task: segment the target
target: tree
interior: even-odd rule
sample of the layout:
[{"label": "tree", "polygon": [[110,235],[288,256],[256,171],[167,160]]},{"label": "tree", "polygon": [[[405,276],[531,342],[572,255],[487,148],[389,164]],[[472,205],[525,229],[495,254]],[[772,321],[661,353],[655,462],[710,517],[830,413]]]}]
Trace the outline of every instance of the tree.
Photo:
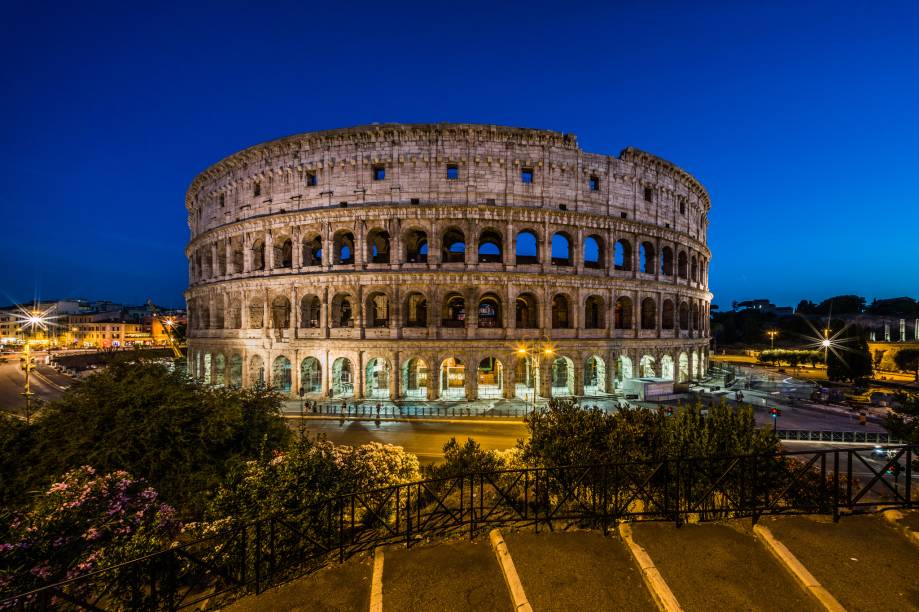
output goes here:
[{"label": "tree", "polygon": [[911,444],[919,444],[919,397],[902,394],[898,394],[893,402],[891,411],[888,415],[886,421],[886,427],[892,436]]},{"label": "tree", "polygon": [[919,349],[901,349],[894,355],[894,362],[899,369],[909,371],[914,371],[915,373],[916,380],[919,381]]},{"label": "tree", "polygon": [[29,491],[46,487],[56,475],[86,464],[103,473],[123,469],[148,482],[184,515],[199,515],[211,493],[234,465],[259,455],[260,450],[282,448],[291,435],[280,413],[280,396],[264,389],[241,390],[203,386],[159,363],[117,361],[69,389],[60,399],[49,404],[35,424],[19,431],[15,439],[3,439],[4,448],[22,448],[26,439],[30,445],[19,455],[16,469],[2,462],[4,471],[0,480],[0,505],[21,504]]},{"label": "tree", "polygon": [[845,333],[839,336],[835,342],[839,346],[830,348],[827,352],[827,377],[832,381],[849,381],[853,382],[859,379],[871,377],[872,371],[872,362],[866,341],[856,329],[849,327]]}]

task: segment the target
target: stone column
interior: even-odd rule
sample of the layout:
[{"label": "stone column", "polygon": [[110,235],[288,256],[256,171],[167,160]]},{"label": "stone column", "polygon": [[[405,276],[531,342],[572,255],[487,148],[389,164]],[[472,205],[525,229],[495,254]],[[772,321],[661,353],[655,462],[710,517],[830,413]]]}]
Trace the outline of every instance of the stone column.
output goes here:
[{"label": "stone column", "polygon": [[514,355],[510,353],[507,353],[502,356],[503,374],[503,382],[502,395],[504,399],[513,399],[515,395],[515,390],[516,384],[514,362]]},{"label": "stone column", "polygon": [[584,396],[584,359],[582,355],[577,355],[572,359],[574,372],[573,373],[574,380],[573,383],[574,395],[579,396]]},{"label": "stone column", "polygon": [[389,380],[389,396],[391,400],[395,400],[399,398],[401,394],[400,387],[400,378],[401,370],[400,355],[398,351],[397,351],[392,354],[390,375]]},{"label": "stone column", "polygon": [[303,267],[302,254],[303,249],[302,244],[301,229],[299,225],[293,227],[291,232],[292,252],[292,267],[298,271]]},{"label": "stone column", "polygon": [[298,300],[298,291],[295,285],[290,288],[290,293],[289,298],[291,311],[289,319],[289,340],[291,341],[297,337],[297,330],[299,326],[300,314],[300,310]]},{"label": "stone column", "polygon": [[365,381],[364,358],[364,351],[357,351],[357,360],[355,376],[354,393],[354,400],[362,400],[365,396],[364,391],[366,382]]},{"label": "stone column", "polygon": [[322,367],[321,386],[321,397],[329,397],[330,393],[331,383],[330,385],[332,375],[330,358],[328,350],[324,350],[321,355],[320,362]]},{"label": "stone column", "polygon": [[264,264],[265,271],[272,271],[275,267],[275,263],[274,242],[273,231],[270,230],[266,232],[265,241],[265,249]]},{"label": "stone column", "polygon": [[242,239],[243,257],[243,272],[248,273],[252,271],[252,244],[253,242],[249,234],[245,234]]}]

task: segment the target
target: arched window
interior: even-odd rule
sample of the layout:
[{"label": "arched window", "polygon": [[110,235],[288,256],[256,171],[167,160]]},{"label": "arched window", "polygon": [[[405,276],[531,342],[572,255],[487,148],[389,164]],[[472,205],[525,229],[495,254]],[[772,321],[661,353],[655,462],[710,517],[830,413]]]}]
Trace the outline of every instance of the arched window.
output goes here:
[{"label": "arched window", "polygon": [[673,250],[668,246],[664,246],[661,250],[661,274],[667,276],[673,276]]},{"label": "arched window", "polygon": [[198,324],[199,329],[211,329],[210,313],[210,309],[209,304],[205,301],[200,305],[199,310],[200,315],[198,319],[199,325]]},{"label": "arched window", "polygon": [[673,300],[667,299],[663,301],[662,310],[662,320],[661,325],[663,329],[670,330],[674,329],[675,318],[674,315],[674,305]]},{"label": "arched window", "polygon": [[516,298],[515,303],[515,326],[519,329],[534,329],[540,327],[539,321],[538,304],[534,295],[529,293],[523,293]]},{"label": "arched window", "polygon": [[214,312],[214,316],[215,320],[214,325],[215,329],[223,329],[225,326],[225,296],[221,295],[217,295],[214,304],[215,305]]},{"label": "arched window", "polygon": [[501,305],[499,298],[493,294],[487,294],[480,298],[478,306],[478,327],[483,328],[498,328],[502,327]]},{"label": "arched window", "polygon": [[366,317],[365,326],[373,328],[381,328],[389,326],[389,307],[388,296],[379,292],[373,292],[368,295],[366,302]]},{"label": "arched window", "polygon": [[212,266],[211,251],[209,247],[206,248],[201,251],[201,262],[203,263],[202,274],[202,278],[208,278],[212,277]]},{"label": "arched window", "polygon": [[628,241],[621,239],[615,242],[614,266],[616,270],[627,271],[632,269],[632,250],[631,245]]},{"label": "arched window", "polygon": [[227,275],[227,245],[226,241],[220,241],[217,246],[216,252],[217,256],[217,261],[218,275],[223,276]]},{"label": "arched window", "polygon": [[525,230],[517,233],[516,244],[516,265],[539,264],[538,241],[535,232],[529,230]]},{"label": "arched window", "polygon": [[641,328],[647,330],[656,329],[657,324],[656,319],[656,305],[653,298],[645,298],[641,304]]},{"label": "arched window", "polygon": [[570,307],[568,298],[564,295],[560,294],[556,294],[553,298],[552,303],[552,328],[561,329],[566,329],[571,327]]},{"label": "arched window", "polygon": [[352,233],[347,231],[342,231],[335,234],[333,240],[333,246],[334,264],[339,265],[349,265],[354,263],[354,237]]},{"label": "arched window", "polygon": [[285,394],[289,394],[292,388],[291,363],[287,357],[280,355],[274,360],[272,371],[272,387],[277,391]]},{"label": "arched window", "polygon": [[690,277],[693,282],[698,282],[698,264],[696,256],[692,256],[691,261],[691,268]]},{"label": "arched window", "polygon": [[263,387],[266,383],[264,359],[259,355],[253,355],[250,360],[249,375],[249,385],[252,387]]},{"label": "arched window", "polygon": [[428,307],[426,298],[423,294],[415,292],[408,295],[405,302],[405,327],[426,327],[428,323]]},{"label": "arched window", "polygon": [[615,329],[632,329],[632,302],[630,298],[624,296],[617,299],[615,306]]},{"label": "arched window", "polygon": [[231,295],[228,299],[227,325],[229,329],[242,329],[242,303],[240,297],[237,295]]},{"label": "arched window", "polygon": [[288,298],[284,296],[277,296],[272,301],[272,315],[271,319],[272,323],[272,328],[277,329],[281,329],[290,327],[290,302]]},{"label": "arched window", "polygon": [[556,266],[569,266],[572,264],[571,251],[571,240],[569,236],[563,232],[557,232],[552,237],[551,248],[552,264]]},{"label": "arched window", "polygon": [[443,310],[442,327],[457,328],[465,326],[465,301],[462,295],[458,293],[450,293],[445,296]]},{"label": "arched window", "polygon": [[282,268],[292,268],[293,260],[293,248],[292,241],[288,238],[283,238],[274,244],[274,267],[279,269]]},{"label": "arched window", "polygon": [[342,357],[337,359],[333,363],[332,370],[331,387],[330,391],[333,397],[347,397],[353,395],[354,378],[352,365],[349,359]]},{"label": "arched window", "polygon": [[478,251],[478,261],[481,263],[501,263],[503,260],[503,243],[501,235],[495,230],[488,229],[482,232],[479,238]]},{"label": "arched window", "polygon": [[688,270],[687,257],[686,253],[681,251],[678,255],[678,262],[677,266],[678,272],[678,278],[686,280],[688,275]]},{"label": "arched window", "polygon": [[368,259],[370,263],[383,264],[390,263],[390,238],[387,231],[380,229],[374,229],[368,235],[367,241]]},{"label": "arched window", "polygon": [[600,236],[592,235],[585,238],[584,243],[583,251],[584,266],[587,268],[602,268],[605,260],[603,249],[603,241]]},{"label": "arched window", "polygon": [[604,306],[603,298],[599,296],[589,296],[585,303],[585,314],[584,325],[585,329],[601,329],[605,327]]},{"label": "arched window", "polygon": [[304,394],[315,394],[321,392],[322,382],[322,373],[320,361],[314,357],[307,357],[301,363],[301,370],[300,381],[301,389]]},{"label": "arched window", "polygon": [[332,303],[332,327],[354,327],[353,310],[351,299],[347,294],[338,294],[334,296]]},{"label": "arched window", "polygon": [[640,272],[648,274],[655,274],[655,250],[652,243],[646,241],[641,243],[640,248]]},{"label": "arched window", "polygon": [[260,238],[253,243],[251,250],[251,269],[255,271],[264,270],[265,268],[265,243]]},{"label": "arched window", "polygon": [[465,260],[465,238],[463,232],[455,228],[451,228],[444,233],[442,243],[442,261],[445,263],[463,263]]},{"label": "arched window", "polygon": [[238,237],[231,238],[232,263],[232,273],[239,274],[244,272],[244,251],[242,239]]},{"label": "arched window", "polygon": [[424,231],[416,229],[410,229],[405,235],[404,240],[406,252],[405,257],[406,263],[427,263],[428,257],[428,245],[427,236]]},{"label": "arched window", "polygon": [[689,331],[689,307],[686,302],[682,302],[679,307],[679,326],[681,331]]},{"label": "arched window", "polygon": [[696,303],[694,301],[690,307],[690,315],[692,330],[696,331],[700,329],[699,309]]},{"label": "arched window", "polygon": [[321,304],[318,296],[307,295],[302,298],[300,304],[300,328],[320,328],[320,312]]},{"label": "arched window", "polygon": [[249,329],[259,329],[264,327],[264,303],[261,298],[256,298],[249,304]]},{"label": "arched window", "polygon": [[321,236],[316,235],[303,241],[302,250],[302,266],[322,266],[322,245]]}]

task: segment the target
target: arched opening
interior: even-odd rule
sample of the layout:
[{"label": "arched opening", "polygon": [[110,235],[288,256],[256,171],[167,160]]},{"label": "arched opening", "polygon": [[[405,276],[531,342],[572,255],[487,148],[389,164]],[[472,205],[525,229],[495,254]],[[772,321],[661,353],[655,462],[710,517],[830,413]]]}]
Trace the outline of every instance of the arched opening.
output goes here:
[{"label": "arched opening", "polygon": [[406,252],[405,257],[406,263],[427,263],[428,259],[428,242],[426,232],[416,229],[410,229],[405,235],[404,240]]},{"label": "arched opening", "polygon": [[503,241],[500,233],[495,230],[489,229],[484,231],[480,234],[478,246],[478,261],[481,263],[501,263],[503,260]]},{"label": "arched opening", "polygon": [[526,354],[525,348],[519,350],[523,352],[518,353],[514,371],[515,387],[515,397],[528,401],[534,401],[539,392],[540,378],[540,374],[535,362],[530,355]]},{"label": "arched opening", "polygon": [[266,385],[265,370],[264,359],[259,355],[253,355],[250,360],[249,369],[249,387],[262,387]]},{"label": "arched opening", "polygon": [[701,374],[699,370],[699,361],[697,351],[691,351],[690,360],[691,365],[690,369],[692,380],[698,380],[701,378]]},{"label": "arched opening", "polygon": [[630,380],[634,377],[633,366],[631,358],[625,355],[620,355],[618,359],[617,380],[621,383]]},{"label": "arched opening", "polygon": [[238,294],[232,294],[228,299],[227,327],[230,329],[242,329],[242,308],[241,299]]},{"label": "arched opening", "polygon": [[333,242],[333,248],[334,264],[339,265],[350,265],[354,263],[354,235],[349,231],[339,231],[334,235]]},{"label": "arched opening", "polygon": [[538,242],[536,234],[528,229],[517,233],[515,251],[517,265],[539,264]]},{"label": "arched opening", "polygon": [[428,306],[426,298],[423,294],[416,292],[408,295],[405,300],[405,321],[404,323],[405,327],[415,327],[413,328],[426,327],[428,324]]},{"label": "arched opening", "polygon": [[228,384],[233,387],[238,388],[242,387],[243,381],[243,363],[241,354],[236,353],[231,356],[228,363],[228,372],[227,374]]},{"label": "arched opening", "polygon": [[463,232],[455,228],[451,228],[444,233],[442,243],[442,259],[443,263],[463,263],[465,260],[465,238]]},{"label": "arched opening", "polygon": [[289,395],[291,391],[292,384],[291,367],[291,363],[289,359],[283,355],[279,355],[274,361],[272,369],[272,388],[282,394]]},{"label": "arched opening", "polygon": [[366,396],[372,399],[389,399],[390,395],[389,388],[390,366],[387,360],[380,358],[373,358],[367,364],[365,371],[365,378],[367,391]]},{"label": "arched opening", "polygon": [[288,238],[283,238],[274,244],[274,267],[279,269],[282,268],[292,268],[293,262],[293,246],[292,241]]},{"label": "arched opening", "polygon": [[478,306],[478,328],[498,328],[502,327],[501,301],[495,294],[486,294],[480,298]]},{"label": "arched opening", "polygon": [[632,328],[632,302],[630,298],[623,295],[616,300],[614,314],[615,322],[615,329],[624,330]]},{"label": "arched opening", "polygon": [[651,355],[645,355],[641,357],[639,366],[640,368],[640,376],[644,378],[652,378],[656,377],[655,370],[654,371],[655,361]]},{"label": "arched opening", "polygon": [[226,242],[222,241],[218,243],[216,251],[218,275],[223,276],[227,275],[227,253]]},{"label": "arched opening", "polygon": [[321,236],[316,235],[311,238],[304,239],[302,246],[302,265],[307,267],[322,266],[322,254],[323,252]]},{"label": "arched opening", "polygon": [[213,384],[218,385],[225,385],[226,379],[225,377],[226,373],[226,359],[224,355],[219,353],[214,356],[213,364],[214,362],[214,377]]},{"label": "arched opening", "polygon": [[403,364],[402,381],[402,386],[405,399],[428,399],[428,369],[426,364],[421,358],[412,358]]},{"label": "arched opening", "polygon": [[232,268],[231,272],[237,274],[244,272],[244,251],[243,242],[240,237],[232,237],[230,241],[231,259],[229,263]]},{"label": "arched opening", "polygon": [[331,389],[330,390],[332,397],[349,397],[353,396],[354,388],[354,379],[352,365],[349,359],[341,357],[333,361],[332,372]]},{"label": "arched opening", "polygon": [[553,297],[552,304],[552,310],[551,314],[552,320],[552,328],[559,329],[566,329],[571,327],[570,306],[567,296],[561,294],[557,294]]},{"label": "arched opening", "polygon": [[604,360],[594,354],[585,361],[584,370],[584,395],[598,395],[606,392],[606,366]]},{"label": "arched opening", "polygon": [[370,263],[383,264],[390,263],[390,238],[389,233],[381,229],[374,229],[368,235],[367,240],[368,260]]},{"label": "arched opening", "polygon": [[211,253],[210,248],[206,248],[203,252],[199,252],[201,257],[200,261],[203,263],[202,270],[202,277],[206,279],[212,277],[212,264]]},{"label": "arched opening", "polygon": [[552,236],[551,245],[551,260],[553,265],[558,266],[568,266],[572,265],[571,248],[571,239],[565,232],[557,232]]},{"label": "arched opening", "polygon": [[698,282],[698,263],[696,257],[692,255],[691,262],[691,268],[690,277],[693,282]]},{"label": "arched opening", "polygon": [[462,295],[454,292],[446,295],[443,304],[442,323],[442,327],[451,328],[460,328],[465,326],[465,301]]},{"label": "arched opening", "polygon": [[308,357],[302,360],[300,368],[300,389],[303,394],[317,394],[321,393],[322,381],[322,376],[321,365],[318,359],[314,357]]},{"label": "arched opening", "polygon": [[685,252],[680,252],[678,255],[677,271],[679,279],[687,279],[687,256]]},{"label": "arched opening", "polygon": [[365,326],[372,328],[384,328],[389,326],[389,299],[386,294],[379,292],[371,292],[366,299],[366,315]]},{"label": "arched opening", "polygon": [[614,255],[614,266],[616,270],[627,271],[632,269],[632,252],[631,245],[628,241],[621,239],[616,241]]},{"label": "arched opening", "polygon": [[552,363],[551,378],[551,396],[554,397],[574,396],[574,365],[572,360],[567,357],[559,356],[554,359]]},{"label": "arched opening", "polygon": [[256,298],[250,302],[249,309],[249,329],[260,329],[264,327],[264,301],[260,298]]},{"label": "arched opening", "polygon": [[681,331],[689,331],[689,307],[686,302],[682,302],[679,307],[679,326]]},{"label": "arched opening", "polygon": [[674,380],[674,365],[673,358],[669,355],[663,355],[661,359],[661,378],[668,380]]},{"label": "arched opening", "polygon": [[661,274],[667,276],[673,276],[673,250],[668,246],[664,246],[661,250]]},{"label": "arched opening", "polygon": [[604,301],[602,297],[594,295],[588,297],[585,303],[584,324],[585,329],[601,329],[605,328],[605,314]]},{"label": "arched opening", "polygon": [[320,328],[321,306],[321,302],[317,296],[307,295],[301,298],[300,307],[300,328]]},{"label": "arched opening", "polygon": [[686,352],[681,352],[678,357],[678,375],[677,382],[682,383],[688,381],[690,376],[689,359]]},{"label": "arched opening", "polygon": [[251,249],[251,269],[255,271],[265,270],[265,244],[263,240],[258,239],[253,242]]},{"label": "arched opening", "polygon": [[603,245],[603,239],[599,236],[595,235],[591,235],[585,238],[583,249],[584,264],[585,268],[591,268],[595,269],[602,268],[605,260]]},{"label": "arched opening", "polygon": [[351,298],[348,294],[336,294],[332,301],[332,327],[354,327],[353,308]]},{"label": "arched opening", "polygon": [[200,314],[199,319],[199,329],[212,329],[211,320],[211,313],[210,308],[208,302],[204,302],[200,305],[199,310]]},{"label": "arched opening", "polygon": [[662,329],[669,330],[674,329],[675,318],[674,315],[674,302],[668,298],[663,301],[661,323]]},{"label": "arched opening", "polygon": [[538,304],[534,295],[529,293],[523,293],[516,298],[515,303],[515,327],[519,329],[535,329],[540,327],[539,319]]},{"label": "arched opening", "polygon": [[478,391],[478,398],[482,399],[502,397],[504,382],[503,364],[499,361],[492,357],[487,357],[479,362],[477,373]]},{"label": "arched opening", "polygon": [[700,327],[699,314],[699,310],[697,305],[694,301],[690,307],[690,312],[691,314],[690,319],[691,327],[693,331],[698,331]]},{"label": "arched opening", "polygon": [[272,301],[271,315],[272,328],[277,329],[284,329],[290,327],[290,321],[291,309],[289,299],[285,296],[276,296]]},{"label": "arched opening", "polygon": [[641,304],[641,328],[644,330],[651,330],[656,329],[657,324],[656,317],[656,305],[653,298],[645,298]]},{"label": "arched opening", "polygon": [[442,399],[461,399],[465,397],[465,368],[461,360],[452,357],[443,360],[440,370],[441,392],[440,394]]},{"label": "arched opening", "polygon": [[215,325],[215,329],[224,329],[226,320],[225,319],[225,295],[217,295],[214,303],[215,305],[214,311]]},{"label": "arched opening", "polygon": [[202,380],[205,384],[211,384],[212,380],[212,355],[208,352],[204,353],[203,362],[203,367],[202,371],[203,375]]},{"label": "arched opening", "polygon": [[652,243],[645,241],[640,244],[640,250],[639,254],[640,264],[640,272],[648,274],[655,274],[655,250]]}]

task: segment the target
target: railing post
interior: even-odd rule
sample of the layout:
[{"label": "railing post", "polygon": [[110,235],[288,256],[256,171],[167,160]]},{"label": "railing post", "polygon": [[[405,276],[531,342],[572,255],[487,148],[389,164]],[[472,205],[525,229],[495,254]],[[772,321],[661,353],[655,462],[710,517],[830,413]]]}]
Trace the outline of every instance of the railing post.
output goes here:
[{"label": "railing post", "polygon": [[271,517],[269,525],[270,529],[269,536],[269,574],[268,578],[269,582],[272,582],[276,571],[276,563],[275,559],[276,551],[276,521],[275,517]]},{"label": "railing post", "polygon": [[344,562],[344,540],[345,536],[344,529],[344,504],[341,500],[339,503],[339,562]]},{"label": "railing post", "polygon": [[470,487],[469,485],[470,497],[469,501],[470,507],[470,528],[469,535],[471,540],[474,536],[476,525],[475,491],[474,475],[470,475]]},{"label": "railing post", "polygon": [[261,538],[261,520],[257,520],[256,524],[255,543],[255,550],[254,561],[255,565],[254,569],[255,573],[255,590],[256,594],[261,594],[261,549],[262,545]]},{"label": "railing post", "polygon": [[406,501],[405,499],[406,507],[406,548],[410,546],[412,527],[412,516],[410,499],[411,501],[411,484],[406,489]]},{"label": "railing post", "polygon": [[833,502],[833,518],[834,522],[839,522],[839,450],[833,450],[834,458],[833,490],[834,501]]},{"label": "railing post", "polygon": [[248,553],[247,549],[248,527],[247,525],[243,525],[242,529],[241,546],[241,583],[246,586],[247,582],[247,578],[248,574],[247,570],[248,566]]},{"label": "railing post", "polygon": [[676,467],[675,480],[674,508],[676,513],[675,517],[676,527],[682,527],[681,502],[681,476],[682,472],[681,467],[681,462],[678,458],[675,462]]}]

